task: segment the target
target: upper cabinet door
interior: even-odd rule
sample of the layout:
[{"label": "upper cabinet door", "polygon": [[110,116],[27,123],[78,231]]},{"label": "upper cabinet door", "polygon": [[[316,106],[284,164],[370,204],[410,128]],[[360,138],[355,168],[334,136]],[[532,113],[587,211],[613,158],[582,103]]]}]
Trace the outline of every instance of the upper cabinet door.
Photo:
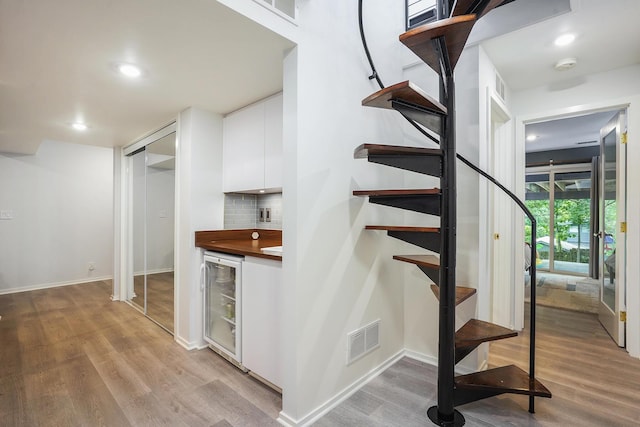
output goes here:
[{"label": "upper cabinet door", "polygon": [[283,126],[283,97],[281,93],[266,100],[265,105],[265,181],[264,185],[265,189],[282,188],[282,167],[283,169],[282,154]]},{"label": "upper cabinet door", "polygon": [[261,189],[264,185],[264,160],[265,104],[261,102],[249,106],[226,116],[223,121],[223,188],[225,192],[242,191]]},{"label": "upper cabinet door", "polygon": [[254,192],[265,189],[282,189],[282,130],[283,126],[282,93],[251,105],[225,116],[223,123],[223,192]]}]

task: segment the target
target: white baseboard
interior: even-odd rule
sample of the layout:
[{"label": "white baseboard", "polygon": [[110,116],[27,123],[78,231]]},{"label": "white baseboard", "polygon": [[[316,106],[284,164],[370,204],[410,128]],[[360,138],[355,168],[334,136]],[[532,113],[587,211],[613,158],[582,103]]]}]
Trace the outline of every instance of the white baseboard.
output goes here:
[{"label": "white baseboard", "polygon": [[[412,359],[435,366],[439,365],[438,364],[437,357],[425,354],[411,350],[405,350],[405,356]],[[487,366],[487,361],[485,360],[481,365],[481,369],[477,370],[462,366],[456,366],[455,370],[457,374],[464,375],[476,372],[480,370],[484,370]]]},{"label": "white baseboard", "polygon": [[437,357],[418,352],[413,350],[405,349],[405,356],[412,359],[435,366],[437,367],[438,363]]},{"label": "white baseboard", "polygon": [[147,275],[163,273],[175,272],[173,267],[169,267],[167,268],[161,268],[150,270],[135,272],[134,272],[133,276],[136,277]]},{"label": "white baseboard", "polygon": [[282,411],[281,411],[278,416],[277,421],[282,425],[288,427],[293,427],[298,425],[300,424],[297,424],[296,420],[290,417]]},{"label": "white baseboard", "polygon": [[403,349],[388,359],[342,390],[325,402],[300,419],[296,420],[285,413],[281,411],[277,420],[282,425],[290,427],[307,426],[313,423],[334,408],[354,394],[369,382],[378,376],[392,365],[405,356],[405,350]]},{"label": "white baseboard", "polygon": [[101,277],[94,277],[70,281],[41,284],[31,285],[23,287],[4,289],[0,289],[0,295],[16,293],[59,287],[65,286],[82,284],[113,279],[113,276],[103,276]]},{"label": "white baseboard", "polygon": [[[283,411],[280,412],[277,420],[281,425],[289,427],[302,427],[312,424],[343,402],[359,390],[369,382],[378,376],[403,357],[407,357],[422,362],[435,366],[437,366],[437,357],[407,349],[403,349],[342,390],[312,411],[301,418],[297,420],[287,414]],[[456,370],[459,374],[467,374],[477,371],[463,367],[457,367]],[[485,360],[481,366],[483,370],[487,365]]]},{"label": "white baseboard", "polygon": [[178,344],[184,348],[189,351],[194,350],[200,350],[208,347],[207,343],[201,340],[202,341],[188,341],[177,335],[174,335],[174,339]]}]

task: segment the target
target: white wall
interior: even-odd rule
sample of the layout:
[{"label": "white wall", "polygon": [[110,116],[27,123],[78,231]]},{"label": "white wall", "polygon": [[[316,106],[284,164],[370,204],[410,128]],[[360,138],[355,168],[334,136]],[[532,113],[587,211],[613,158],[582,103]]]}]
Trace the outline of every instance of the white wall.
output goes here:
[{"label": "white wall", "polygon": [[[574,115],[579,113],[628,106],[627,180],[629,187],[627,194],[627,219],[628,223],[627,236],[627,349],[632,356],[640,357],[640,288],[637,283],[640,278],[640,231],[638,215],[640,211],[640,193],[634,189],[634,183],[640,182],[640,168],[632,166],[640,163],[640,94],[640,64],[591,75],[550,86],[541,87],[514,93],[512,106],[516,119],[516,139],[517,149],[521,156],[519,160],[520,168],[524,170],[524,124],[529,121],[538,121],[553,117]],[[521,186],[524,192],[524,171],[520,179]]]},{"label": "white wall", "polygon": [[202,307],[203,301],[200,286],[199,268],[202,261],[202,251],[195,247],[195,231],[202,230],[223,229],[224,199],[222,187],[222,116],[195,108],[189,108],[179,114],[177,131],[178,147],[176,165],[177,194],[176,203],[176,253],[175,257],[176,311],[175,340],[187,348],[195,348],[204,345],[202,326]]},{"label": "white wall", "polygon": [[[391,259],[397,244],[383,233],[363,230],[368,223],[401,224],[404,218],[401,210],[368,204],[367,200],[351,196],[354,189],[392,188],[403,184],[403,173],[353,159],[353,149],[364,142],[385,143],[402,143],[400,116],[396,112],[362,108],[361,100],[378,89],[376,83],[367,79],[370,71],[361,45],[357,23],[357,2],[299,2],[299,23],[301,31],[298,47],[288,54],[285,60],[284,101],[284,135],[283,236],[286,255],[283,260],[284,292],[285,370],[282,418],[291,423],[306,423],[324,408],[324,404],[402,350],[404,346],[403,287],[402,267]],[[397,55],[400,45],[396,39],[403,29],[403,7],[389,7],[389,2],[379,0],[365,2],[365,27],[371,29],[368,40],[378,68],[388,85],[402,80]],[[380,330],[381,348],[346,367],[347,333],[375,319],[381,319]]]},{"label": "white wall", "polygon": [[[113,235],[112,231],[113,149],[51,141],[44,141],[35,155],[0,154],[0,209],[12,211],[14,218],[10,220],[0,220],[0,294],[43,287],[111,278],[113,273]],[[95,262],[96,270],[88,271],[87,262]]]}]

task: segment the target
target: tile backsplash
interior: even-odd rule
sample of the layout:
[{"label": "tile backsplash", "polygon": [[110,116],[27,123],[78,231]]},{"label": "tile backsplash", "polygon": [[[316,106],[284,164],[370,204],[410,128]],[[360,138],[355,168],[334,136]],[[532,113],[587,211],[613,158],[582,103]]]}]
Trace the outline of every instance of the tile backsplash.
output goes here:
[{"label": "tile backsplash", "polygon": [[[282,229],[282,193],[258,195],[246,194],[231,194],[225,194],[224,219],[224,229],[231,229],[256,228],[269,229]],[[270,208],[271,222],[260,222],[259,217],[260,209],[265,209]]]}]

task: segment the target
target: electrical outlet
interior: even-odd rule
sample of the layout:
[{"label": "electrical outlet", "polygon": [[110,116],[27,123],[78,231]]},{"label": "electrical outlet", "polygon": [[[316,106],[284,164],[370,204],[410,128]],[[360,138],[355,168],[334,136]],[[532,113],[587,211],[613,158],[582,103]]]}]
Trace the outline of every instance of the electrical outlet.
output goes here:
[{"label": "electrical outlet", "polygon": [[264,208],[260,208],[259,211],[259,222],[265,222],[265,210]]},{"label": "electrical outlet", "polygon": [[95,269],[95,262],[88,262],[88,270],[90,271],[94,271]]},{"label": "electrical outlet", "polygon": [[267,222],[271,222],[271,209],[269,208],[265,208],[265,221]]}]

